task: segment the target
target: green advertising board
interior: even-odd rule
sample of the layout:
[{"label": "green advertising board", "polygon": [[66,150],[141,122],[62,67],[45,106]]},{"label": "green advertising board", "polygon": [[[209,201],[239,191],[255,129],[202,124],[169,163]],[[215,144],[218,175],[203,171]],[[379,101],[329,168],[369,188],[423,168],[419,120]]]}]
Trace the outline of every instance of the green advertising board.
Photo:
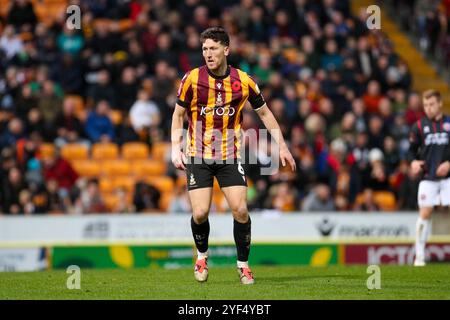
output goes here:
[{"label": "green advertising board", "polygon": [[[130,268],[159,267],[168,268],[191,267],[193,263],[193,257],[195,253],[195,248],[187,245],[114,245],[110,246],[55,246],[52,250],[51,264],[53,268],[66,268],[70,265],[77,265],[83,268]],[[250,261],[251,265],[299,265],[322,266],[338,264],[338,252],[337,245],[333,244],[326,245],[322,244],[253,244],[251,248]],[[236,250],[234,245],[212,245],[209,249],[210,253],[209,266],[217,265],[231,266],[236,264]]]}]

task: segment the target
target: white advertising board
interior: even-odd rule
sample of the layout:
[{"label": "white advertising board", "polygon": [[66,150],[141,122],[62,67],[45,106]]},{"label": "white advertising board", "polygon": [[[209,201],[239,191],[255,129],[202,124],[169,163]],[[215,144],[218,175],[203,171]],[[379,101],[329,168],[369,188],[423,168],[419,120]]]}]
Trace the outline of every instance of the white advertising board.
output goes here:
[{"label": "white advertising board", "polygon": [[[105,240],[106,241],[174,241],[179,240],[188,241],[192,239],[190,224],[190,215],[173,215],[169,214],[155,215],[143,215],[137,214],[117,215],[53,216],[10,217],[4,216],[0,217],[0,244],[27,242],[37,242],[41,244],[63,243]],[[280,214],[269,212],[251,214],[252,224],[252,241],[278,241],[309,240],[313,241],[326,239],[333,240],[353,238],[397,238],[412,239],[415,233],[416,213],[392,213],[386,214],[364,213],[318,213],[312,214],[300,213]],[[233,217],[229,215],[210,215],[211,230],[210,235],[211,240],[231,241],[233,236]]]}]

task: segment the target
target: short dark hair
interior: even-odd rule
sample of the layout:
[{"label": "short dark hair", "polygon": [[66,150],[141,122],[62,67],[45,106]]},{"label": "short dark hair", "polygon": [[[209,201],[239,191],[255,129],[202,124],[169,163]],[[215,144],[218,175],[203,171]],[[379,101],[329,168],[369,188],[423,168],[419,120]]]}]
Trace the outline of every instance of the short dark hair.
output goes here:
[{"label": "short dark hair", "polygon": [[205,30],[201,33],[200,38],[201,43],[204,43],[207,39],[211,39],[214,41],[222,43],[225,46],[229,46],[230,40],[228,35],[226,31],[221,27],[212,27]]},{"label": "short dark hair", "polygon": [[431,99],[429,98],[434,97],[438,100],[436,101],[441,101],[441,93],[437,90],[433,89],[429,89],[429,90],[424,91],[422,95],[422,98],[426,100]]}]

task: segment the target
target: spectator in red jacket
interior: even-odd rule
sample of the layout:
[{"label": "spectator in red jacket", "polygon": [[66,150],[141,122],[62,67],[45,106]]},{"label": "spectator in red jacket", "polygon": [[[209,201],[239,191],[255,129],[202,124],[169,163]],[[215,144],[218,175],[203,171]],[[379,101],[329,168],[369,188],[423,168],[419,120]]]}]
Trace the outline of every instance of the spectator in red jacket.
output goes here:
[{"label": "spectator in red jacket", "polygon": [[57,156],[46,158],[44,161],[44,177],[46,181],[53,179],[57,181],[59,191],[70,191],[79,177],[76,171],[72,168],[71,164],[60,156],[56,155]]}]

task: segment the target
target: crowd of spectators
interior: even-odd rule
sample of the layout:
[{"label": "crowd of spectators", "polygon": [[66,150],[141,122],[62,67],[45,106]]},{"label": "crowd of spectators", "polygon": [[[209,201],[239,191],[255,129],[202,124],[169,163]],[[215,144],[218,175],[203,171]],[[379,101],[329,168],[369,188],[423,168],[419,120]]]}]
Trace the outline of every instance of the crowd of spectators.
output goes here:
[{"label": "crowd of spectators", "polygon": [[392,12],[398,15],[400,26],[410,34],[416,41],[422,51],[426,53],[428,57],[441,64],[449,71],[450,63],[450,0],[389,0],[385,3],[390,5]]},{"label": "crowd of spectators", "polygon": [[[7,15],[0,18],[0,131],[1,168],[0,209],[3,214],[61,212],[87,213],[107,211],[96,179],[81,179],[68,160],[57,155],[43,160],[39,155],[39,145],[49,141],[59,148],[73,142],[87,144],[115,142],[120,145],[130,141],[142,141],[151,145],[156,141],[170,141],[170,127],[178,83],[185,72],[203,64],[199,34],[209,26],[223,26],[231,36],[230,64],[247,72],[255,78],[270,108],[280,123],[282,132],[297,163],[298,171],[293,173],[283,169],[273,175],[261,176],[259,166],[267,164],[268,155],[260,150],[248,150],[247,154],[256,156],[259,165],[248,165],[246,169],[250,182],[248,197],[250,210],[273,209],[282,211],[349,210],[381,210],[374,200],[374,192],[389,192],[395,196],[394,210],[416,210],[416,182],[408,173],[407,153],[409,128],[422,114],[420,93],[411,91],[412,79],[406,64],[398,55],[389,39],[380,30],[367,30],[365,11],[352,17],[349,0],[294,0],[288,1],[266,0],[177,1],[151,0],[81,0],[68,2],[81,6],[81,30],[71,30],[66,26],[64,13],[50,25],[40,22],[29,0],[13,0]],[[146,183],[137,185],[132,205],[120,204],[118,212],[144,211],[158,207],[159,191]],[[168,211],[190,212],[185,188],[176,189]],[[261,128],[261,122],[250,108],[243,113],[243,129]],[[78,95],[84,99],[87,117],[79,117],[68,95]],[[112,110],[120,112],[124,120],[114,124],[109,115]],[[168,175],[176,177],[173,167],[168,163]],[[118,195],[125,199],[124,190],[117,190]]]}]

